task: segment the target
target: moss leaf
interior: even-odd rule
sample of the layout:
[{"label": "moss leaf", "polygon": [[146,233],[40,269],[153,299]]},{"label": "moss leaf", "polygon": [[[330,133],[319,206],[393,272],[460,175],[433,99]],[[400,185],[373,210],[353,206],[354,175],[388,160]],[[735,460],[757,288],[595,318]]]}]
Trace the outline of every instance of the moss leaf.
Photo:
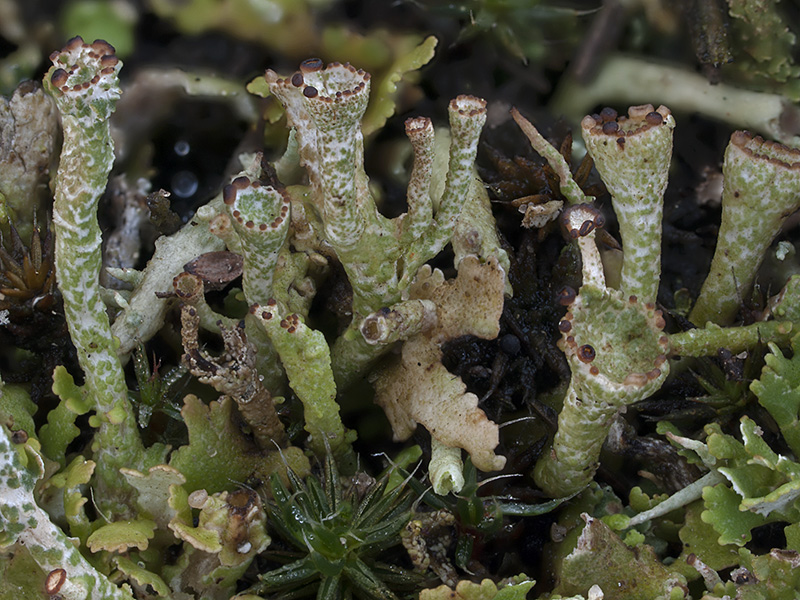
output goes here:
[{"label": "moss leaf", "polygon": [[800,456],[800,351],[800,338],[795,337],[792,344],[795,355],[790,359],[786,358],[778,347],[774,344],[770,344],[771,353],[765,357],[765,364],[760,378],[752,383],[750,388],[756,395],[760,404],[772,415],[778,425],[785,440],[796,456]]},{"label": "moss leaf", "polygon": [[679,532],[680,539],[683,544],[683,550],[681,555],[674,563],[686,576],[698,577],[698,572],[686,563],[686,558],[693,553],[711,568],[718,571],[738,565],[739,561],[738,549],[735,545],[718,543],[719,533],[708,523],[702,520],[703,502],[699,500],[686,507],[684,522]]},{"label": "moss leaf", "polygon": [[129,579],[135,581],[139,587],[144,588],[147,586],[151,586],[155,593],[162,597],[167,598],[171,596],[171,591],[161,577],[141,567],[136,563],[128,558],[120,556],[113,557],[113,562],[117,569]]},{"label": "moss leaf", "polygon": [[71,535],[80,539],[85,542],[91,531],[91,525],[83,507],[89,501],[84,495],[82,489],[90,481],[95,469],[96,464],[92,461],[88,461],[82,456],[76,456],[66,468],[52,477],[49,482],[55,486],[63,489],[64,514],[69,525]]},{"label": "moss leaf", "polygon": [[137,504],[141,510],[141,515],[155,520],[160,527],[165,527],[171,518],[175,515],[175,511],[169,508],[170,489],[171,485],[183,485],[187,479],[176,469],[167,465],[158,465],[150,468],[147,474],[131,469],[124,468],[120,470],[124,477],[138,492]]},{"label": "moss leaf", "polygon": [[713,526],[714,530],[719,534],[719,544],[734,544],[738,546],[742,546],[751,540],[751,529],[766,523],[764,517],[750,512],[744,512],[739,510],[741,498],[737,493],[725,484],[719,484],[715,486],[704,488],[703,497],[706,507],[701,516],[703,521]]},{"label": "moss leaf", "polygon": [[58,365],[53,373],[53,391],[60,399],[58,406],[47,414],[47,424],[42,427],[40,433],[43,451],[52,460],[65,464],[65,454],[67,446],[80,434],[80,429],[74,424],[77,416],[84,414],[90,410],[91,405],[86,392],[82,387],[76,385],[73,378],[62,365]]}]

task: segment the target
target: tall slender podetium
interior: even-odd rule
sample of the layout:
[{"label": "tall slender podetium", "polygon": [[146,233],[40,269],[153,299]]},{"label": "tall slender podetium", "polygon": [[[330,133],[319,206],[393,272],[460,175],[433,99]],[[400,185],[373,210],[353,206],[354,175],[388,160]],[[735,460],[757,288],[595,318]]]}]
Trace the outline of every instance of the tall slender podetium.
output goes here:
[{"label": "tall slender podetium", "polygon": [[724,182],[722,200],[722,217],[717,245],[709,274],[690,316],[691,321],[701,327],[709,321],[724,326],[730,324],[736,316],[741,302],[749,293],[764,255],[786,219],[800,207],[800,150],[769,141],[744,131],[736,131],[732,135],[725,153],[723,168]]},{"label": "tall slender podetium", "polygon": [[109,120],[120,94],[118,75],[121,65],[112,46],[100,39],[89,45],[76,36],[62,50],[51,55],[53,66],[44,77],[45,88],[55,99],[62,118],[63,143],[57,177],[53,220],[56,237],[55,260],[58,283],[63,296],[67,323],[85,378],[85,386],[99,421],[99,431],[93,447],[100,483],[112,488],[123,481],[117,467],[131,465],[141,458],[142,447],[129,401],[124,375],[104,304],[100,294],[99,275],[102,263],[101,233],[97,219],[97,207],[114,160],[113,143],[110,133]]},{"label": "tall slender podetium", "polygon": [[581,124],[583,136],[588,150],[603,181],[612,195],[613,208],[618,219],[624,252],[621,288],[624,295],[633,295],[643,302],[655,302],[660,278],[661,233],[664,195],[672,153],[672,137],[675,121],[667,107],[661,106],[656,110],[649,104],[629,108],[627,117],[618,117],[615,111],[606,108],[598,115],[585,117]]}]

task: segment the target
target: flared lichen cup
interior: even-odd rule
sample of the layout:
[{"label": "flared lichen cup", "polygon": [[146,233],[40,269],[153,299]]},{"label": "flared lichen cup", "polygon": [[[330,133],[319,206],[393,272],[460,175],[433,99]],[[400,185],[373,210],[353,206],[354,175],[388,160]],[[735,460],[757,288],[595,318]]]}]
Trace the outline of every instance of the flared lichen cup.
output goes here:
[{"label": "flared lichen cup", "polygon": [[669,339],[663,332],[665,322],[661,313],[654,304],[606,287],[594,239],[595,229],[603,223],[596,208],[588,205],[573,205],[561,217],[569,236],[577,239],[582,254],[583,284],[578,293],[568,288],[562,291],[559,301],[569,309],[558,325],[562,335],[559,346],[565,354],[571,370],[571,377],[551,449],[541,457],[534,471],[535,482],[552,497],[566,497],[588,485],[596,471],[602,446],[613,422],[626,406],[648,397],[661,387],[669,371],[668,359]]},{"label": "flared lichen cup", "polygon": [[701,327],[709,321],[719,325],[729,325],[736,316],[742,301],[748,294],[765,253],[788,217],[800,208],[800,150],[769,141],[745,131],[736,131],[732,135],[725,154],[723,169],[722,215],[716,250],[709,273],[697,301],[690,314],[690,321]]},{"label": "flared lichen cup", "polygon": [[618,220],[624,254],[621,277],[621,288],[625,294],[633,294],[646,303],[655,301],[659,285],[663,204],[672,153],[672,143],[675,120],[666,106],[656,108],[649,104],[629,107],[627,116],[619,116],[611,109],[605,109],[598,114],[585,117],[581,124],[583,137],[596,168],[612,197],[612,203]]}]

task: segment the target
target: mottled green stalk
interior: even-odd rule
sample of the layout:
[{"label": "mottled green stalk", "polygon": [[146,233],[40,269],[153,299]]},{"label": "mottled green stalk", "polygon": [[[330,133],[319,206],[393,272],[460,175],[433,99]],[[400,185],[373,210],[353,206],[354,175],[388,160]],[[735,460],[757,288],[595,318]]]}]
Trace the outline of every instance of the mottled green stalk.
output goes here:
[{"label": "mottled green stalk", "polygon": [[437,213],[424,235],[420,236],[405,253],[407,265],[404,279],[410,283],[419,267],[438,254],[450,240],[465,203],[473,177],[473,169],[479,138],[486,119],[486,102],[478,98],[462,95],[451,101],[448,108],[451,142],[449,152],[449,162],[445,187],[443,194],[439,201]]},{"label": "mottled green stalk", "polygon": [[[238,249],[243,258],[242,286],[248,305],[265,304],[273,295],[273,282],[279,252],[283,246],[289,231],[290,219],[290,196],[283,191],[262,183],[257,177],[256,171],[260,171],[260,160],[253,167],[240,173],[223,191],[223,199],[236,238]],[[245,329],[248,339],[259,348],[256,361],[258,370],[265,378],[265,385],[277,391],[282,372],[277,361],[277,355],[264,330],[251,314],[245,317]]]},{"label": "mottled green stalk", "polygon": [[604,402],[585,401],[578,398],[574,387],[571,382],[568,388],[558,420],[558,429],[548,453],[541,458],[537,464],[534,473],[535,481],[539,487],[552,497],[557,497],[566,490],[571,494],[587,485],[592,479],[597,469],[602,446],[619,411],[617,407]]},{"label": "mottled green stalk", "polygon": [[705,281],[699,297],[690,315],[690,320],[701,327],[708,321],[722,325],[729,324],[735,317],[743,299],[748,294],[765,253],[787,217],[800,208],[800,151],[753,136],[746,132],[738,131],[733,133],[726,151],[723,167],[724,182],[722,202],[722,219],[715,253],[709,275]]},{"label": "mottled green stalk", "polygon": [[339,414],[339,406],[336,402],[336,387],[330,365],[330,350],[322,334],[308,327],[296,313],[283,317],[274,299],[262,306],[253,304],[250,311],[261,323],[267,332],[280,357],[289,379],[289,384],[303,404],[305,427],[310,436],[308,445],[319,456],[324,456],[329,448],[348,469],[355,465],[355,456],[351,446],[355,434],[346,432]]},{"label": "mottled green stalk", "polygon": [[[559,326],[562,336],[559,345],[566,355],[572,376],[551,449],[540,458],[534,472],[536,483],[551,497],[569,496],[591,482],[596,470],[602,445],[617,414],[626,406],[649,396],[661,386],[669,370],[667,359],[668,339],[662,332],[665,322],[652,303],[643,303],[632,295],[626,298],[620,291],[608,289],[603,284],[591,254],[596,251],[592,235],[596,225],[596,213],[584,205],[575,205],[563,216],[569,231],[579,238],[587,238],[581,246],[585,282],[577,295],[567,293],[563,298],[569,309]],[[584,223],[579,227],[576,218],[584,215]]]},{"label": "mottled green stalk", "polygon": [[785,345],[797,332],[795,324],[789,321],[769,321],[754,323],[747,326],[723,328],[711,323],[707,323],[706,327],[693,329],[669,335],[670,351],[674,355],[690,357],[710,356],[714,355],[723,348],[735,354],[753,347],[759,343],[772,342]]},{"label": "mottled green stalk", "polygon": [[44,78],[46,89],[55,99],[61,113],[64,137],[56,185],[53,218],[56,237],[55,250],[56,272],[71,338],[76,348],[90,398],[101,424],[93,446],[100,482],[112,487],[122,481],[117,469],[140,461],[142,446],[131,407],[124,375],[117,353],[118,344],[112,335],[106,309],[100,294],[99,277],[102,262],[101,235],[96,213],[114,159],[113,146],[108,122],[120,93],[117,74],[121,66],[111,46],[99,40],[90,45],[75,37],[63,50],[52,55],[53,66]]},{"label": "mottled green stalk", "polygon": [[289,230],[290,218],[290,200],[288,195],[271,186],[265,185],[246,171],[239,174],[223,191],[223,199],[234,229],[239,237],[243,259],[243,290],[249,303],[265,303],[272,295],[272,283],[279,250],[283,245]]},{"label": "mottled green stalk", "polygon": [[655,302],[657,294],[660,276],[661,228],[664,195],[672,153],[672,135],[675,122],[668,108],[662,106],[655,110],[652,105],[629,107],[628,117],[617,118],[616,111],[605,110],[599,115],[585,117],[581,123],[584,141],[597,169],[612,196],[613,207],[618,219],[624,255],[623,259],[621,289],[624,295],[634,295],[644,302]]},{"label": "mottled green stalk", "polygon": [[308,173],[314,193],[312,200],[323,221],[325,236],[338,252],[354,251],[361,238],[367,223],[379,226],[374,204],[363,168],[363,137],[361,131],[361,119],[365,111],[369,97],[370,75],[347,65],[335,63],[326,68],[317,58],[302,63],[299,71],[289,79],[281,79],[273,71],[267,71],[266,78],[272,92],[284,105],[290,125],[294,127],[299,145],[300,158]]},{"label": "mottled green stalk", "polygon": [[[38,584],[49,597],[59,597],[69,600],[132,600],[133,594],[114,585],[86,561],[77,547],[36,503],[33,489],[44,472],[44,464],[40,456],[29,447],[21,444],[15,447],[5,426],[0,423],[0,530],[0,551],[27,552],[47,575],[43,584]],[[32,581],[30,590],[36,589],[36,582]]]},{"label": "mottled green stalk", "polygon": [[413,149],[413,164],[407,188],[407,196],[408,212],[400,217],[403,242],[407,243],[420,238],[425,232],[428,227],[433,216],[433,206],[431,194],[432,173],[435,156],[434,147],[434,130],[432,120],[422,117],[408,119],[405,123],[405,130]]}]

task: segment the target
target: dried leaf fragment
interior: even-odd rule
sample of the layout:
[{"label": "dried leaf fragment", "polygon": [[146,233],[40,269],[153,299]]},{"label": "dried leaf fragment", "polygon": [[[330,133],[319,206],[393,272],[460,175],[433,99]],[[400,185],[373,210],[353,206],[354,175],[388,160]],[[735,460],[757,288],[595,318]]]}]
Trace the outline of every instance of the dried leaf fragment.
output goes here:
[{"label": "dried leaf fragment", "polygon": [[392,426],[396,440],[404,440],[411,436],[418,422],[423,424],[433,437],[447,446],[463,448],[469,452],[476,467],[485,471],[502,469],[506,458],[495,455],[494,450],[499,443],[499,429],[478,406],[478,396],[466,392],[466,385],[441,364],[441,344],[450,339],[469,334],[488,339],[495,337],[499,331],[499,318],[502,310],[505,273],[494,258],[482,266],[475,257],[466,257],[461,263],[456,280],[445,281],[441,272],[423,266],[410,290],[412,297],[433,300],[437,307],[438,324],[430,330],[416,335],[404,344],[400,358],[382,369],[373,380],[376,391],[376,401],[384,410]]}]

